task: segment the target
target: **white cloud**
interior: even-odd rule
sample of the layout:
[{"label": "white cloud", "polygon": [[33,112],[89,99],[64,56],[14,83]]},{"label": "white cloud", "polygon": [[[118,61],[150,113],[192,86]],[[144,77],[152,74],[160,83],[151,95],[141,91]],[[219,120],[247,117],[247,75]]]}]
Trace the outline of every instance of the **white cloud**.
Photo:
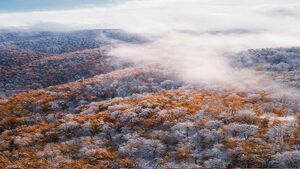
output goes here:
[{"label": "white cloud", "polygon": [[[89,8],[60,11],[30,12],[24,13],[8,13],[0,14],[0,27],[29,26],[47,22],[71,25],[77,28],[119,28],[144,31],[178,29],[205,30],[244,29],[262,29],[283,30],[289,25],[299,26],[299,21],[295,18],[282,18],[279,16],[273,16],[269,14],[275,11],[279,14],[293,13],[299,13],[299,3],[295,0],[252,0],[250,1],[244,0],[158,0],[132,0],[124,3],[100,8]],[[279,6],[282,10],[278,10]]]}]

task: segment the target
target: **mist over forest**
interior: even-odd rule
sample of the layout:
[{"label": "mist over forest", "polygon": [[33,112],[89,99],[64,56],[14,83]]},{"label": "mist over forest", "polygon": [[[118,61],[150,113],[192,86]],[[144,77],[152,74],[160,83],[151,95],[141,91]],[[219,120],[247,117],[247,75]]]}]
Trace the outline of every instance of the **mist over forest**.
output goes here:
[{"label": "mist over forest", "polygon": [[94,1],[50,1],[36,2],[32,0],[15,5],[18,0],[0,3],[0,169],[42,168],[83,169],[98,168],[175,169],[276,168],[300,168],[300,7],[300,3],[295,0],[226,0],[119,0],[98,2]]}]

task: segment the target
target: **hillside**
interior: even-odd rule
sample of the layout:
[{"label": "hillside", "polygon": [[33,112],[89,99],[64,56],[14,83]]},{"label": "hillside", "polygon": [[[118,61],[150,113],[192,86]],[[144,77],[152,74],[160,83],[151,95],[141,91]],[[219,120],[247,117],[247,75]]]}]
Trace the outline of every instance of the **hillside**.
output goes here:
[{"label": "hillside", "polygon": [[120,30],[114,29],[102,29],[100,30],[87,30],[67,32],[31,32],[33,31],[25,32],[2,32],[0,35],[0,43],[8,44],[12,44],[27,50],[36,52],[47,55],[60,54],[67,52],[72,52],[80,50],[90,49],[97,48],[101,46],[116,43],[128,42],[131,43],[139,43],[145,41],[145,39],[134,34],[130,34]]},{"label": "hillside", "polygon": [[85,30],[87,31],[64,32],[59,33],[51,32],[22,32],[0,33],[0,71],[1,75],[0,80],[0,95],[8,95],[22,91],[26,91],[32,89],[37,89],[66,83],[87,78],[121,68],[128,67],[131,63],[115,58],[111,57],[106,54],[107,50],[118,43],[140,43],[145,41],[142,37],[124,32],[120,30]]},{"label": "hillside", "polygon": [[123,68],[129,65],[129,63],[113,57],[108,57],[105,53],[106,48],[98,48],[94,49],[61,54],[57,55],[53,55],[29,62],[18,67],[1,69],[1,73],[0,82],[1,92],[8,94],[26,90],[42,88],[54,85],[62,84],[87,78],[104,73]]},{"label": "hillside", "polygon": [[251,49],[247,51],[240,52],[231,57],[233,58],[231,65],[239,69],[254,69],[261,73],[267,74],[272,77],[275,81],[288,84],[296,88],[300,88],[300,47],[293,47],[291,48],[279,48],[271,49],[273,48],[261,49]]},{"label": "hillside", "polygon": [[[228,59],[233,72],[250,72],[275,86],[260,87],[264,84],[257,84],[251,87],[243,88],[231,83],[226,84],[220,83],[190,82],[179,76],[177,72],[157,63],[141,64],[116,56],[111,56],[109,52],[121,44],[146,43],[143,38],[117,30],[92,30],[88,31],[64,32],[5,32],[0,35],[0,169],[35,168],[87,168],[110,168],[114,169],[125,168],[150,169],[154,168],[171,169],[185,168],[189,169],[256,168],[298,168],[300,164],[300,104],[298,95],[300,86],[300,47],[284,48],[252,49],[224,56]],[[198,74],[197,70],[192,73]]]},{"label": "hillside", "polygon": [[0,46],[0,57],[1,55],[0,66],[1,72],[5,70],[3,69],[12,69],[12,68],[17,66],[21,66],[27,63],[29,63],[36,60],[44,58],[44,56],[35,52],[31,52],[14,45],[2,44]]},{"label": "hillside", "polygon": [[[95,102],[88,105],[78,107],[75,113],[68,112],[45,113],[36,113],[32,117],[20,113],[17,118],[10,117],[3,126],[16,126],[1,133],[1,162],[6,166],[20,166],[28,168],[36,167],[55,168],[96,168],[100,166],[107,168],[190,168],[261,167],[267,168],[272,167],[289,167],[294,168],[299,166],[299,118],[297,111],[292,110],[288,107],[280,106],[272,101],[265,93],[258,93],[248,94],[236,91],[225,91],[221,93],[215,91],[197,90],[179,90],[175,91],[164,91],[153,94],[145,94],[99,102]],[[40,102],[41,106],[46,103]],[[26,125],[21,125],[24,121]]]}]

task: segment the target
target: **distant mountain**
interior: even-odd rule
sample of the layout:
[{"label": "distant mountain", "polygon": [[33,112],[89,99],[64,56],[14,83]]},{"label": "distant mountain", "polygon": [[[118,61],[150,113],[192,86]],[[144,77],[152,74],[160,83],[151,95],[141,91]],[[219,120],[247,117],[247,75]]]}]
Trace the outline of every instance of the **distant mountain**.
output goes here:
[{"label": "distant mountain", "polygon": [[0,43],[13,44],[27,50],[37,52],[43,54],[49,55],[54,54],[61,54],[67,52],[71,52],[80,50],[97,48],[104,45],[119,43],[139,43],[144,42],[147,40],[139,35],[133,34],[128,33],[121,30],[113,29],[102,29],[100,30],[88,30],[68,32],[6,32],[0,33]]},{"label": "distant mountain", "polygon": [[266,74],[276,81],[285,83],[290,85],[294,87],[300,88],[300,47],[292,47],[290,48],[278,48],[256,49],[251,49],[247,51],[240,52],[234,55],[230,55],[229,58],[230,58],[232,67],[239,69],[253,69],[261,73]]},{"label": "distant mountain", "polygon": [[44,58],[45,56],[41,54],[23,49],[15,45],[9,44],[0,44],[0,69],[9,69],[16,68],[16,67],[24,65],[24,64],[32,62],[36,60]]},{"label": "distant mountain", "polygon": [[26,90],[42,88],[54,85],[62,84],[83,79],[91,77],[97,75],[126,67],[130,65],[129,63],[116,58],[110,57],[104,54],[106,49],[96,48],[98,49],[94,49],[81,51],[49,56],[42,59],[36,60],[22,65],[18,67],[2,69],[1,71],[2,75],[0,78],[0,92],[8,94]]},{"label": "distant mountain", "polygon": [[1,73],[0,82],[0,93],[5,94],[9,94],[32,89],[36,89],[70,82],[87,78],[114,70],[126,67],[131,64],[106,55],[107,50],[112,45],[120,43],[140,43],[145,42],[145,39],[137,35],[127,33],[120,30],[84,30],[86,31],[62,32],[12,32],[0,34],[0,69]]}]

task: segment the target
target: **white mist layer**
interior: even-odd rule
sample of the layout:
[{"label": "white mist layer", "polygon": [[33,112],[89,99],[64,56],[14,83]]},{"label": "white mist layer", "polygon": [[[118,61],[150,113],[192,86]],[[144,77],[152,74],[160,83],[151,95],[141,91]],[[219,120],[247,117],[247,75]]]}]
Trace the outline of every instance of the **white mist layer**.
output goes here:
[{"label": "white mist layer", "polygon": [[300,40],[294,38],[286,34],[263,32],[259,33],[229,34],[215,34],[207,33],[195,34],[175,32],[169,32],[164,36],[162,35],[151,43],[135,45],[121,45],[111,51],[111,55],[122,57],[124,59],[130,60],[138,64],[155,65],[159,65],[166,69],[175,73],[180,80],[196,84],[204,84],[214,86],[232,87],[246,90],[266,90],[271,92],[275,92],[274,95],[281,95],[285,94],[290,95],[295,95],[295,97],[300,94],[299,91],[283,84],[275,82],[269,77],[263,74],[259,74],[255,71],[250,69],[237,70],[230,65],[228,55],[244,50],[255,48],[268,47],[289,47],[300,42]]}]

